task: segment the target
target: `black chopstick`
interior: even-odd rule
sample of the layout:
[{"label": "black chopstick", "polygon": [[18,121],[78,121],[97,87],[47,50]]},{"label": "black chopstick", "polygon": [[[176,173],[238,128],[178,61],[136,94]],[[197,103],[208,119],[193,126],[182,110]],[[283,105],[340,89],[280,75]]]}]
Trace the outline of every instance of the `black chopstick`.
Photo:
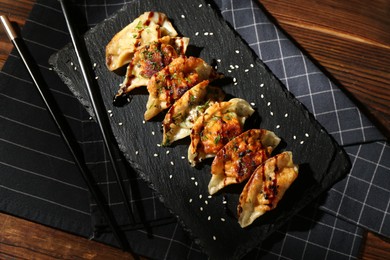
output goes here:
[{"label": "black chopstick", "polygon": [[81,70],[88,92],[89,97],[101,132],[106,149],[119,186],[126,210],[130,219],[134,224],[135,220],[131,208],[120,174],[118,163],[114,156],[116,147],[115,145],[116,141],[114,140],[109,121],[102,98],[99,91],[99,87],[96,82],[95,77],[92,70],[92,66],[84,40],[79,34],[74,25],[68,4],[67,6],[68,1],[64,0],[60,0],[61,5],[67,26],[71,36],[72,41],[78,60]]},{"label": "black chopstick", "polygon": [[0,18],[8,36],[18,52],[45,104],[47,109],[60,132],[62,137],[70,151],[76,164],[80,171],[84,180],[87,185],[89,190],[99,209],[107,221],[111,229],[120,246],[123,250],[128,251],[130,247],[126,238],[119,228],[112,214],[105,205],[103,196],[94,184],[94,180],[85,163],[83,154],[79,145],[77,142],[71,129],[46,83],[37,65],[26,46],[22,38],[17,35],[10,22],[6,16],[1,15]]}]

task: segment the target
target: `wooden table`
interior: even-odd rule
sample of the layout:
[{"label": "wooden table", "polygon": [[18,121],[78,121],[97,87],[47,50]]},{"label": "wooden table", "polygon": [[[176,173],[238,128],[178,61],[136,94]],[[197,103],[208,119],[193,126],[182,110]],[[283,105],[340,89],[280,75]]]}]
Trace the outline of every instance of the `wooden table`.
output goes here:
[{"label": "wooden table", "polygon": [[[333,80],[353,98],[360,107],[378,126],[386,136],[390,138],[390,0],[354,0],[344,1],[324,0],[320,1],[306,0],[259,0],[276,21],[307,54],[313,58]],[[90,259],[94,258],[105,259],[117,258],[124,259],[131,259],[130,255],[114,248],[15,217],[0,213],[0,259],[29,258],[45,259],[56,258],[80,258]],[[390,240],[379,237],[367,231],[361,254],[361,259],[390,259]],[[0,14],[6,14],[13,21],[23,26],[35,0],[0,0]],[[12,48],[4,32],[0,29],[0,67],[1,69]]]}]

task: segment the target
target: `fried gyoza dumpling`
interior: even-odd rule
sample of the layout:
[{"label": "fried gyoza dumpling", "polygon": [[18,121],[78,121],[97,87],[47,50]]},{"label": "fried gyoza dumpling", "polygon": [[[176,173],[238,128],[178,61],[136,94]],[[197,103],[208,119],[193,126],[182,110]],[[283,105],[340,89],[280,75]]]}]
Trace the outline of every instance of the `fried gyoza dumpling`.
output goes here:
[{"label": "fried gyoza dumpling", "polygon": [[298,176],[298,166],[293,163],[291,152],[283,152],[267,160],[257,168],[245,186],[240,196],[239,203],[237,209],[238,217],[238,221],[241,227],[245,227],[251,224],[256,219],[267,212],[275,208],[280,200],[281,200],[284,194]]},{"label": "fried gyoza dumpling", "polygon": [[170,107],[163,121],[163,140],[162,145],[169,145],[175,141],[190,135],[194,123],[199,116],[202,115],[205,110],[215,102],[219,102],[223,100],[225,96],[225,94],[222,89],[218,87],[210,86],[208,80],[205,80],[190,89]]},{"label": "fried gyoza dumpling", "polygon": [[209,183],[208,188],[210,195],[215,193],[224,187],[231,184],[240,183],[248,179],[256,168],[264,161],[269,158],[270,155],[274,149],[280,142],[280,138],[276,136],[273,132],[263,129],[251,129],[234,138],[223,147],[216,155],[213,161],[211,168],[212,177]]},{"label": "fried gyoza dumpling", "polygon": [[239,135],[243,132],[243,127],[246,119],[253,114],[254,111],[248,102],[242,99],[234,98],[228,101],[215,103],[206,110],[195,122],[191,134],[191,143],[188,152],[188,159],[191,165],[194,166],[203,159],[206,158],[214,157],[220,149],[233,138]]},{"label": "fried gyoza dumpling", "polygon": [[157,12],[145,12],[124,28],[113,37],[106,47],[106,64],[109,70],[113,71],[129,63],[131,60],[136,49],[150,43],[155,41],[164,36],[169,36],[174,37],[178,35],[171,23],[167,18],[165,14]]},{"label": "fried gyoza dumpling", "polygon": [[147,86],[149,97],[147,104],[147,109],[144,116],[145,120],[149,120],[164,110],[168,108],[188,90],[199,83],[205,80],[212,80],[218,77],[218,75],[213,68],[200,58],[182,56],[175,59],[167,66],[162,70],[152,76]]},{"label": "fried gyoza dumpling", "polygon": [[149,79],[156,73],[171,63],[173,59],[185,54],[189,42],[189,38],[183,37],[176,37],[164,36],[156,41],[137,49],[130,63],[128,64],[125,78],[115,98],[117,98],[128,93],[135,88],[142,86],[147,86]]}]

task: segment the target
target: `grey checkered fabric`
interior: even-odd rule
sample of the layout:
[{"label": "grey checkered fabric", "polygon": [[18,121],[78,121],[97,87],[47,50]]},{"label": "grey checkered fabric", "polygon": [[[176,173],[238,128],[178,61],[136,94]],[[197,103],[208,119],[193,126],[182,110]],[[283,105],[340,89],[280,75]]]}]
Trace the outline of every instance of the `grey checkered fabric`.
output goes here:
[{"label": "grey checkered fabric", "polygon": [[[348,153],[353,164],[351,172],[345,179],[334,185],[328,193],[294,217],[280,230],[267,239],[263,244],[248,254],[247,259],[314,259],[353,259],[358,257],[365,228],[386,236],[390,233],[389,207],[390,195],[390,155],[389,146],[379,132],[359,110],[284,34],[281,30],[270,21],[256,1],[248,0],[233,1],[215,0],[223,16],[285,85],[307,108]],[[88,192],[57,131],[52,123],[17,54],[13,50],[0,75],[0,119],[2,127],[0,134],[0,198],[0,210],[4,212],[87,237],[91,236],[98,225],[94,204],[88,198]],[[98,185],[106,195],[108,204],[120,221],[122,203],[117,198],[116,183],[109,170],[109,164],[96,125],[68,89],[50,69],[47,62],[50,56],[70,41],[58,2],[47,0],[38,0],[23,30],[23,35],[54,95],[86,153],[88,165],[98,180]],[[142,180],[134,177],[124,179],[127,184],[135,184],[141,192],[130,199],[135,211],[139,203],[145,208],[143,217],[149,222],[147,227],[129,226],[123,227],[130,243],[136,253],[155,259],[208,259],[198,247]],[[122,0],[86,0],[76,3],[80,14],[87,21],[87,27],[95,26],[127,3]],[[112,235],[104,231],[96,240],[109,244],[117,245]]]}]

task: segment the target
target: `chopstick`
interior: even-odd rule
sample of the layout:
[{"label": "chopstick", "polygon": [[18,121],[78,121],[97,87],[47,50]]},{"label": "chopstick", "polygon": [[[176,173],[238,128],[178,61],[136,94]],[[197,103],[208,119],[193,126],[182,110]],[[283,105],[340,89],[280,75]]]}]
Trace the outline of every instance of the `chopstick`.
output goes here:
[{"label": "chopstick", "polygon": [[9,38],[18,52],[29,74],[41,96],[52,118],[60,132],[62,137],[66,144],[77,166],[81,173],[84,180],[87,185],[89,190],[99,209],[107,221],[112,231],[120,246],[123,250],[128,251],[130,247],[126,238],[119,228],[112,214],[103,202],[104,200],[103,196],[94,184],[93,178],[85,163],[83,154],[79,145],[77,142],[71,129],[52,94],[49,89],[42,76],[37,65],[26,46],[22,38],[16,33],[7,17],[1,14],[1,22]]},{"label": "chopstick", "polygon": [[116,147],[115,146],[115,141],[112,134],[107,114],[105,111],[104,103],[100,94],[99,88],[93,75],[92,66],[84,40],[79,34],[74,25],[68,4],[67,6],[68,1],[64,0],[60,0],[61,6],[72,41],[86,86],[96,119],[100,129],[107,152],[121,193],[128,216],[133,223],[135,222],[131,207],[121,178],[118,163],[114,156]]}]

